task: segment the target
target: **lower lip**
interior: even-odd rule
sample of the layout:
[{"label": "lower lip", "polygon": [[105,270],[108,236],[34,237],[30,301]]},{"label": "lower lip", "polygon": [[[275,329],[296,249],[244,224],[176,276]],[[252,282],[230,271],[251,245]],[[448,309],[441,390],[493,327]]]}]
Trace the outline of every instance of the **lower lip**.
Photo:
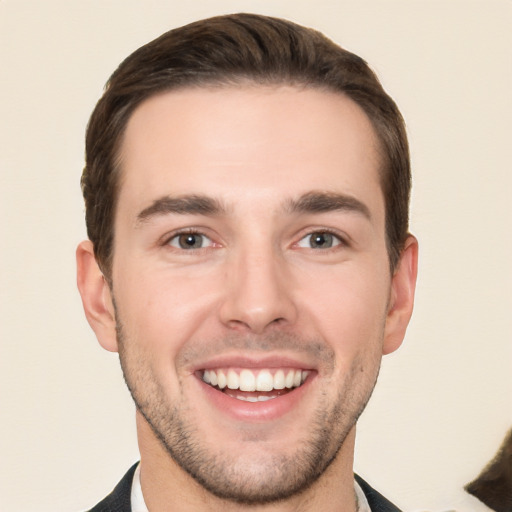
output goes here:
[{"label": "lower lip", "polygon": [[222,412],[230,416],[235,420],[247,422],[265,422],[275,420],[285,415],[297,407],[300,402],[309,388],[314,377],[310,374],[304,383],[299,387],[285,394],[272,399],[261,402],[248,402],[231,397],[223,392],[205,383],[198,378],[197,380],[202,390],[206,395],[207,399],[218,409]]}]

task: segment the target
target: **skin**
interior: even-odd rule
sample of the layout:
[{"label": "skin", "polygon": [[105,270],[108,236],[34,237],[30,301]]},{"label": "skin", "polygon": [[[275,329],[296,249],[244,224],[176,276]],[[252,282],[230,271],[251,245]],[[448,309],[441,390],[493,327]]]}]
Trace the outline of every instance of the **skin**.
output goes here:
[{"label": "skin", "polygon": [[[385,234],[384,201],[380,184],[378,142],[368,118],[356,104],[342,95],[318,90],[287,87],[246,86],[242,88],[186,89],[152,97],[136,109],[128,124],[121,150],[122,181],[116,215],[112,289],[108,286],[94,258],[92,244],[85,240],[77,250],[78,282],[87,317],[104,349],[119,351],[124,374],[136,403],[143,494],[150,510],[336,510],[355,511],[352,468],[356,420],[370,397],[383,355],[399,348],[412,312],[417,263],[417,241],[408,237],[396,272],[390,276]],[[297,390],[256,407],[221,394],[200,381],[201,368],[247,367],[253,370],[294,366],[309,371],[307,382]],[[207,464],[193,468],[188,452]],[[192,234],[197,248],[182,243]]]}]

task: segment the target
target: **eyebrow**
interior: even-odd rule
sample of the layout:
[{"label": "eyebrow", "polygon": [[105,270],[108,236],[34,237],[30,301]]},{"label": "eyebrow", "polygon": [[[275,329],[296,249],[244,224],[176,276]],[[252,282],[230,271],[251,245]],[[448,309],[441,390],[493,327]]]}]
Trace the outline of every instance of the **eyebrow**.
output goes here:
[{"label": "eyebrow", "polygon": [[286,208],[290,213],[322,213],[336,211],[342,211],[351,212],[362,215],[369,220],[372,218],[370,210],[367,205],[352,196],[333,192],[327,192],[313,191],[302,195],[298,198],[289,201]]},{"label": "eyebrow", "polygon": [[[155,200],[151,205],[141,211],[137,216],[137,224],[142,224],[154,217],[168,214],[218,216],[227,213],[227,208],[220,200],[204,195],[193,194],[175,197],[169,196],[164,196]],[[371,221],[371,214],[369,208],[362,202],[352,196],[333,192],[312,191],[304,194],[296,199],[290,199],[285,205],[285,212],[290,213],[322,213],[334,211],[345,211],[360,214]]]},{"label": "eyebrow", "polygon": [[207,196],[206,195],[188,195],[175,197],[169,196],[164,196],[155,200],[152,204],[140,212],[137,216],[137,224],[141,224],[156,216],[162,216],[167,214],[194,215],[201,215],[214,216],[224,214],[227,209],[221,202],[213,198]]}]

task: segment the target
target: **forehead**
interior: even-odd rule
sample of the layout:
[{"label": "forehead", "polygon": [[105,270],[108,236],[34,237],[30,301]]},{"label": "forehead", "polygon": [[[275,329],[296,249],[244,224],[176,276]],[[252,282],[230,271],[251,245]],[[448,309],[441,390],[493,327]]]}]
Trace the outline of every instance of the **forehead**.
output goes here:
[{"label": "forehead", "polygon": [[122,178],[120,182],[119,208],[129,205],[140,210],[153,200],[164,195],[208,194],[231,203],[244,204],[272,198],[278,203],[313,190],[340,192],[358,197],[375,194],[381,196],[379,173],[378,141],[370,121],[360,107],[344,95],[312,88],[248,86],[240,88],[224,86],[216,88],[190,88],[156,95],[142,103],[135,111],[128,122],[120,150]]}]

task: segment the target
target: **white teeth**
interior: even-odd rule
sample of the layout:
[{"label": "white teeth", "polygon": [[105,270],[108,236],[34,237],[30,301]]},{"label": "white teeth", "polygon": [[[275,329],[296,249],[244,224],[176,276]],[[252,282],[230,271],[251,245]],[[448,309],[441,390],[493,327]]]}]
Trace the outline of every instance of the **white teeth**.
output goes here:
[{"label": "white teeth", "polygon": [[[217,378],[218,382],[217,384],[220,389],[224,389],[227,385],[227,381],[226,376],[222,370],[221,370],[217,372]],[[216,373],[212,371],[211,373]]]},{"label": "white teeth", "polygon": [[256,391],[256,379],[254,375],[250,370],[245,369],[240,372],[240,390],[245,391]]},{"label": "white teeth", "polygon": [[275,396],[269,396],[261,395],[258,397],[258,401],[266,401],[271,400],[277,397]]},{"label": "white teeth", "polygon": [[276,396],[278,395],[271,396],[265,395],[261,395],[257,397],[255,396],[246,396],[238,395],[233,397],[239,400],[248,402],[252,402],[252,403],[260,401],[266,401],[271,400],[278,397]]},{"label": "white teeth", "polygon": [[256,402],[258,401],[258,397],[252,396],[238,396],[234,397],[236,398],[243,401],[252,402]]},{"label": "white teeth", "polygon": [[223,370],[205,370],[203,374],[203,381],[213,386],[217,386],[221,389],[228,388],[233,390],[240,389],[241,391],[250,392],[258,391],[263,392],[268,392],[274,390],[291,389],[299,386],[304,383],[309,373],[307,370],[289,370],[285,373],[283,369],[278,369],[273,376],[269,369],[253,370],[247,369],[243,369],[239,372],[233,369]]},{"label": "white teeth", "polygon": [[239,376],[234,370],[230,369],[227,374],[227,387],[230,389],[238,389],[240,381]]},{"label": "white teeth", "polygon": [[274,381],[273,385],[274,389],[278,389],[278,390],[286,388],[285,387],[285,378],[283,370],[279,370],[275,373],[274,377]]},{"label": "white teeth", "polygon": [[256,381],[256,389],[259,391],[271,391],[274,386],[274,380],[271,374],[268,370],[261,370],[258,374]]}]

